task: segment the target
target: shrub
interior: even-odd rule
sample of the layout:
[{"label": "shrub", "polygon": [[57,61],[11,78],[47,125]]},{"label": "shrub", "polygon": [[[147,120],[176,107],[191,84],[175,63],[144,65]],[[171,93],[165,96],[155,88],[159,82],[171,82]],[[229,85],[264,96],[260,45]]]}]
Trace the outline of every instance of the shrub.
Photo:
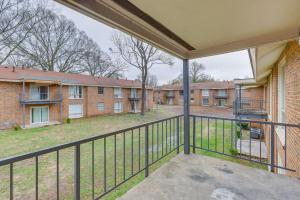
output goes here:
[{"label": "shrub", "polygon": [[71,123],[71,119],[69,118],[67,118],[66,121],[66,123],[70,124]]},{"label": "shrub", "polygon": [[231,155],[236,156],[238,155],[238,150],[234,148],[230,148],[230,150],[229,150],[231,154]]},{"label": "shrub", "polygon": [[15,131],[19,131],[21,128],[22,127],[18,124],[15,124],[17,125],[13,125],[15,126],[13,127]]},{"label": "shrub", "polygon": [[241,135],[239,130],[237,130],[236,133],[237,138],[239,138],[240,140]]},{"label": "shrub", "polygon": [[243,129],[248,130],[249,128],[249,123],[245,122],[238,122],[237,125]]}]

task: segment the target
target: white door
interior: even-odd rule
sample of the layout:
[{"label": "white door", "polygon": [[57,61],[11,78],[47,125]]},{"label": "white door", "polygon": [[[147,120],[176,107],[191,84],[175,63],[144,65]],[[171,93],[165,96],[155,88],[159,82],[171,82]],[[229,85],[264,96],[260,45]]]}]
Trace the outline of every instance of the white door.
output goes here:
[{"label": "white door", "polygon": [[83,117],[83,106],[80,104],[72,104],[74,105],[69,105],[69,118],[79,118]]}]

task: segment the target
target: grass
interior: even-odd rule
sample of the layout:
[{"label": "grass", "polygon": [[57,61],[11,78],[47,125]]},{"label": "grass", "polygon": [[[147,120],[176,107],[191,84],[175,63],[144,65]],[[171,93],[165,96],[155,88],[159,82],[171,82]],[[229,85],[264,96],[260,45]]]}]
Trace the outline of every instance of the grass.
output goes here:
[{"label": "grass", "polygon": [[[106,116],[84,119],[72,120],[70,124],[68,123],[62,125],[16,131],[12,130],[0,131],[0,146],[1,158],[25,153],[88,137],[105,133],[175,115],[178,114],[171,109],[164,108],[149,112],[143,117],[137,114],[130,114],[111,116]],[[104,141],[103,139],[81,145],[81,195],[82,199],[92,199],[92,166],[94,166],[94,174],[95,196],[98,196],[105,191],[104,184],[106,180],[106,191],[114,186],[114,151],[115,145],[114,140],[114,136],[110,136],[105,140],[106,154],[104,157]],[[143,149],[145,149],[145,138],[144,129],[135,129],[135,130],[120,134],[116,136],[116,181],[117,184],[128,178],[144,168],[145,156]],[[196,120],[196,146],[220,152],[230,153],[234,143],[232,139],[232,124],[228,121],[224,121],[224,138],[223,135],[223,122],[218,120],[215,124],[213,120],[208,127],[208,120],[203,120],[202,125],[199,119]],[[168,152],[175,148],[175,126],[168,121],[167,130],[165,122],[149,128],[149,162],[151,163],[159,159]],[[35,187],[35,159],[29,159],[14,164],[14,190],[15,198],[30,199],[34,199]],[[57,154],[56,152],[40,156],[38,161],[39,167],[39,192],[41,199],[52,199],[56,197],[56,169]],[[60,199],[72,199],[74,179],[73,173],[74,167],[74,148],[67,148],[59,152],[59,187]],[[139,173],[133,178],[123,184],[115,190],[103,198],[105,199],[115,199],[123,194],[135,185],[144,179],[144,173]],[[9,166],[0,167],[0,199],[8,199],[9,195]],[[255,164],[229,157],[197,149],[197,153],[228,160],[239,163],[262,168],[260,165]],[[150,167],[150,172],[154,170],[170,159],[176,154],[172,153]],[[125,169],[123,166],[123,149],[124,135],[125,137]],[[104,158],[106,155],[106,173],[107,179],[104,181]],[[93,149],[94,145],[94,165],[92,155]],[[202,128],[202,138],[199,136]],[[193,137],[191,128],[191,138]],[[182,134],[180,137],[182,143]]]}]

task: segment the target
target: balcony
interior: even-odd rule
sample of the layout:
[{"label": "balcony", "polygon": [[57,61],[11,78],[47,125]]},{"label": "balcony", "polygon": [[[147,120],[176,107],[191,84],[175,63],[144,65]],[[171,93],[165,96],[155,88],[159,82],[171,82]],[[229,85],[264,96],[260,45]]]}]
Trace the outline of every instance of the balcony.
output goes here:
[{"label": "balcony", "polygon": [[250,118],[267,118],[268,116],[267,107],[269,104],[265,100],[261,99],[255,99],[241,98],[237,98],[233,103],[233,110],[234,114],[241,117]]},{"label": "balcony", "polygon": [[219,99],[227,99],[228,97],[228,95],[226,94],[218,94],[214,95],[214,98]]},{"label": "balcony", "polygon": [[20,96],[20,104],[23,105],[31,105],[48,104],[56,104],[62,102],[62,94],[60,93],[58,93],[52,98],[49,97],[49,93],[41,93],[34,97],[28,96],[30,97],[27,97],[21,93]]},{"label": "balcony", "polygon": [[132,96],[128,97],[129,101],[138,101],[142,98],[136,95],[130,95]]},{"label": "balcony", "polygon": [[[137,176],[141,177],[143,172],[146,179],[128,192],[120,199],[163,199],[204,199],[223,197],[227,199],[298,199],[300,192],[300,180],[267,172],[267,166],[272,172],[280,170],[289,173],[297,172],[292,160],[284,160],[280,163],[275,163],[274,144],[274,130],[278,127],[285,127],[287,139],[295,130],[299,131],[300,125],[287,124],[259,121],[190,115],[191,127],[189,134],[184,134],[183,116],[180,115],[139,125],[125,129],[72,142],[18,156],[7,158],[0,160],[0,169],[3,174],[0,197],[17,198],[31,192],[35,196],[42,199],[50,196],[65,200],[64,188],[73,187],[69,196],[74,196],[74,199],[99,199],[105,196],[129,180]],[[264,146],[264,138],[252,139],[249,131],[240,126],[241,123],[258,123],[271,131],[266,133],[270,139],[270,159],[262,157],[262,148],[255,148],[254,142]],[[25,187],[20,180],[35,180],[31,186]],[[191,155],[181,154],[182,146],[192,151]],[[236,162],[242,162],[259,168],[253,168],[224,160],[224,159]],[[173,157],[170,161],[159,167],[159,163]],[[69,168],[63,167],[67,164],[74,163],[74,167]],[[50,184],[48,180],[50,175],[56,178]],[[20,192],[20,186],[29,190]],[[282,152],[288,157],[289,151]],[[157,169],[148,177],[150,171]],[[74,178],[74,182],[65,181]],[[287,150],[289,144],[284,144]]]},{"label": "balcony", "polygon": [[166,96],[168,98],[175,98],[175,94],[173,93],[167,93]]}]

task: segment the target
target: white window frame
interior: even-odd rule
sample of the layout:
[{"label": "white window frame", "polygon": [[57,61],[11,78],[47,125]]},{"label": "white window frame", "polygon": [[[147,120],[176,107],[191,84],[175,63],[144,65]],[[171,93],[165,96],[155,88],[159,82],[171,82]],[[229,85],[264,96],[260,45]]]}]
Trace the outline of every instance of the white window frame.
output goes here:
[{"label": "white window frame", "polygon": [[[71,118],[82,118],[84,115],[84,108],[83,104],[69,104],[68,107],[68,117]],[[74,117],[70,116],[70,106],[75,106],[76,105],[80,105],[82,109],[82,113],[80,113],[82,115],[80,117],[76,117],[78,116]],[[75,113],[76,115],[79,114],[79,113]]]},{"label": "white window frame", "polygon": [[[33,100],[49,100],[50,93],[49,86],[49,85],[34,84],[30,84],[29,94],[29,98]],[[41,86],[46,87],[47,87],[47,99],[41,99],[40,96],[40,88]],[[38,92],[39,98],[35,99],[37,98],[32,98],[32,93],[33,87],[37,87],[38,88]]]},{"label": "white window frame", "polygon": [[202,89],[201,93],[203,97],[208,97],[209,95],[209,89]]},{"label": "white window frame", "polygon": [[[206,97],[206,98],[202,98],[202,104],[204,106],[208,106],[209,104],[209,98]],[[204,104],[203,101],[204,103],[204,99],[207,99],[207,104]]]},{"label": "white window frame", "polygon": [[[50,110],[49,106],[34,106],[30,107],[30,124],[34,125],[35,124],[40,124],[49,123],[50,119]],[[33,118],[32,113],[32,109],[35,108],[46,108],[44,107],[48,108],[48,120],[44,122],[37,122],[33,123],[32,120],[32,116]]]},{"label": "white window frame", "polygon": [[114,88],[114,98],[122,98],[122,88],[121,87],[118,87]]},{"label": "white window frame", "polygon": [[130,93],[130,97],[133,98],[137,98],[137,89],[135,88],[131,88]]},{"label": "white window frame", "polygon": [[[123,104],[120,100],[119,102],[115,102],[114,105],[114,113],[122,113],[123,111]],[[117,106],[120,108],[116,108],[116,104],[119,104],[121,106]]]},{"label": "white window frame", "polygon": [[219,89],[218,92],[218,96],[226,96],[226,90],[224,89]]},{"label": "white window frame", "polygon": [[[82,85],[70,85],[69,88],[69,99],[83,99],[84,92],[83,89],[84,89]],[[73,88],[75,88],[75,94],[71,94],[72,87]],[[81,98],[80,95],[79,90],[80,92],[79,88],[81,88]]]},{"label": "white window frame", "polygon": [[105,111],[105,107],[104,102],[98,102],[97,104],[97,108],[99,112],[104,112]]},{"label": "white window frame", "polygon": [[278,122],[283,123],[285,123],[285,88],[285,61],[283,60],[279,62],[278,69],[278,112]]}]

